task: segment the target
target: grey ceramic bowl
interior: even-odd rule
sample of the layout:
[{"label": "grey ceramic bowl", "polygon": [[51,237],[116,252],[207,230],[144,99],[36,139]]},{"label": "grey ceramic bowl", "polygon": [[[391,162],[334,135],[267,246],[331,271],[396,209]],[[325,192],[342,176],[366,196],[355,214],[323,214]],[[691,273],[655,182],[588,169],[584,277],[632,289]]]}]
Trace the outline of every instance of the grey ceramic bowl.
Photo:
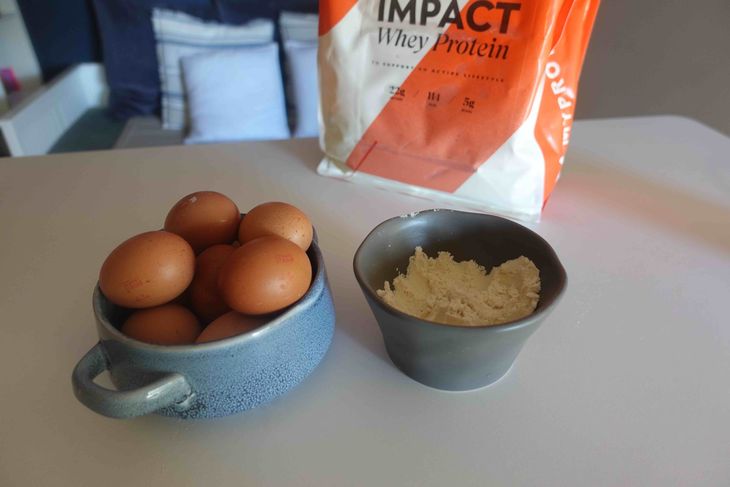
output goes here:
[{"label": "grey ceramic bowl", "polygon": [[[429,210],[412,215],[390,219],[377,226],[364,240],[354,256],[354,272],[383,335],[386,350],[394,364],[408,376],[426,385],[442,390],[459,391],[476,389],[497,381],[508,372],[527,339],[555,307],[566,286],[566,273],[557,256],[548,243],[534,232],[510,220],[490,215],[448,210]],[[534,313],[526,318],[495,326],[453,326],[423,320],[404,313],[386,304],[377,296],[376,291],[407,269],[409,258],[420,245],[430,257],[441,251],[449,251],[457,261],[474,260],[488,269],[522,255],[531,259],[539,269],[542,287],[538,305]]]},{"label": "grey ceramic bowl", "polygon": [[[131,311],[115,305],[106,299],[97,286],[93,298],[93,307],[100,341],[79,361],[72,374],[73,389],[76,396],[84,405],[103,415],[119,418],[137,416],[153,412],[185,419],[226,416],[264,404],[285,393],[305,379],[317,366],[329,348],[334,330],[335,314],[322,256],[317,244],[313,242],[308,252],[313,268],[313,281],[307,293],[296,303],[265,325],[249,333],[218,341],[195,345],[177,346],[162,346],[143,343],[123,335],[118,329]],[[95,383],[94,378],[107,369],[117,390],[110,390]]]}]

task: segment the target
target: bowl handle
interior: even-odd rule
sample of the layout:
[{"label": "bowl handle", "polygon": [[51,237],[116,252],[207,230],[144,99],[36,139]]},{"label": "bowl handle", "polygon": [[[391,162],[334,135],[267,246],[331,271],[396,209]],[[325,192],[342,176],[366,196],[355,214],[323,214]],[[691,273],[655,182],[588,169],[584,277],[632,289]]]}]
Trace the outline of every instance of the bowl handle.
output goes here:
[{"label": "bowl handle", "polygon": [[97,343],[77,364],[72,374],[72,381],[74,393],[78,400],[90,409],[105,416],[116,418],[127,418],[144,415],[160,409],[184,402],[192,397],[192,390],[185,377],[177,373],[170,373],[143,387],[126,391],[117,391],[105,388],[95,383],[94,378],[104,371],[109,369],[109,362],[103,350],[101,343]]}]

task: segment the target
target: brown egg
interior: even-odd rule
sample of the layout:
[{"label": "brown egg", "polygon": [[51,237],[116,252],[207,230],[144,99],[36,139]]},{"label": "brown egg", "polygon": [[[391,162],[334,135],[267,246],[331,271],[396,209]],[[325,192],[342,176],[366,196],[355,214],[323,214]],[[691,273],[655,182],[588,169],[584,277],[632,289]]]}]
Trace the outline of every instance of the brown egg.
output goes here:
[{"label": "brown egg", "polygon": [[197,256],[195,267],[195,275],[189,289],[191,302],[193,311],[206,323],[212,321],[230,310],[229,306],[224,301],[218,289],[218,275],[221,267],[225,261],[234,250],[233,245],[219,244],[208,248]]},{"label": "brown egg", "polygon": [[306,251],[310,246],[313,236],[312,224],[306,215],[299,209],[287,203],[279,202],[269,202],[257,206],[248,212],[241,221],[238,233],[238,238],[241,243],[247,242],[259,237],[271,235],[279,236],[293,242]]},{"label": "brown egg", "polygon": [[225,301],[232,309],[242,313],[255,315],[270,313],[281,309],[295,302],[304,295],[310,286],[312,274],[311,262],[305,252],[295,244],[280,237],[269,236],[259,238],[246,243],[232,253],[220,271],[218,285]]},{"label": "brown egg", "polygon": [[189,242],[196,254],[213,245],[222,243],[229,244],[236,239],[238,227],[240,222],[240,213],[235,203],[223,194],[211,191],[201,191],[186,196],[176,203],[169,212],[164,223],[164,229],[181,236]]},{"label": "brown egg", "polygon": [[126,320],[121,329],[122,333],[137,340],[153,344],[166,345],[181,345],[194,343],[196,339],[202,330],[197,318],[193,313],[183,306],[175,304],[167,304],[157,307],[136,311]]},{"label": "brown egg", "polygon": [[196,343],[204,343],[212,341],[219,340],[251,331],[266,323],[268,319],[257,316],[250,316],[239,313],[235,311],[230,311],[210,323],[196,339]]},{"label": "brown egg", "polygon": [[99,284],[104,295],[115,304],[126,307],[137,308],[146,308],[167,303],[183,293],[192,280],[194,272],[195,256],[189,244],[179,236],[165,231],[154,231],[140,234],[125,241],[112,251],[103,263],[99,278]]}]

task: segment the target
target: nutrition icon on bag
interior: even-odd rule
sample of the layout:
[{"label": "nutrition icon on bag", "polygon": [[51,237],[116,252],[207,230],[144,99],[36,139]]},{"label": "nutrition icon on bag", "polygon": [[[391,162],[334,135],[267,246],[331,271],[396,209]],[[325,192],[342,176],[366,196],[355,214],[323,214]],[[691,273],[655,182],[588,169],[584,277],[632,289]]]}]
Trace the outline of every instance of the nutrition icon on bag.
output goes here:
[{"label": "nutrition icon on bag", "polygon": [[469,97],[465,97],[462,104],[461,108],[461,112],[470,113],[474,112],[475,104],[475,100]]}]

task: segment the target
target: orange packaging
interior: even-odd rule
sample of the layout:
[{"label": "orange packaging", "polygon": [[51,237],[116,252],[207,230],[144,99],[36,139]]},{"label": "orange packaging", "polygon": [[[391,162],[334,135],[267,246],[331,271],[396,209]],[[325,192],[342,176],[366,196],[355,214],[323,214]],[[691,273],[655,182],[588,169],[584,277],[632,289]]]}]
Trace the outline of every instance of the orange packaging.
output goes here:
[{"label": "orange packaging", "polygon": [[559,176],[570,136],[579,74],[598,7],[598,0],[508,0],[320,0],[319,74],[321,113],[321,146],[326,156],[317,168],[320,174],[361,182],[525,220],[536,221]]}]

